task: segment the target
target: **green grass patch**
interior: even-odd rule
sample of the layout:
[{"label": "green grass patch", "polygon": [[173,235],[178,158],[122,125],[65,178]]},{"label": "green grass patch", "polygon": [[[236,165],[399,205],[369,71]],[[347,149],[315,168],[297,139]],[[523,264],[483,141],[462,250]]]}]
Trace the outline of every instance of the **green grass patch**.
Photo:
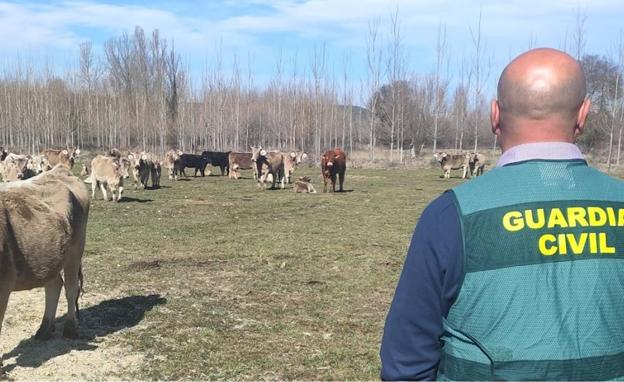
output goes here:
[{"label": "green grass patch", "polygon": [[[260,192],[248,171],[238,182],[218,175],[175,182],[164,179],[160,190],[135,190],[127,183],[125,203],[103,202],[99,189],[91,208],[84,265],[87,290],[115,290],[128,296],[158,294],[167,301],[147,311],[140,325],[124,334],[123,341],[146,356],[146,362],[138,372],[126,377],[144,379],[377,379],[379,371],[378,349],[384,321],[415,223],[428,202],[462,180],[440,178],[441,170],[348,170],[344,193],[295,194],[291,189]],[[317,190],[323,190],[318,169],[300,167],[296,176],[310,175]]]}]

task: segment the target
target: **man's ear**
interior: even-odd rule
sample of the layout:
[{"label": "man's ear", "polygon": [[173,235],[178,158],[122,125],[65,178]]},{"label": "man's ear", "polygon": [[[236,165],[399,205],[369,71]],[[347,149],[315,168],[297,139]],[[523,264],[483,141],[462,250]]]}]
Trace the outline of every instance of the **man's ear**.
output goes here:
[{"label": "man's ear", "polygon": [[591,106],[591,102],[589,98],[585,98],[578,112],[576,124],[574,134],[576,137],[581,135],[583,132],[585,123]]},{"label": "man's ear", "polygon": [[491,103],[491,110],[490,117],[492,133],[497,136],[501,135],[500,134],[500,109],[498,101],[495,98]]}]

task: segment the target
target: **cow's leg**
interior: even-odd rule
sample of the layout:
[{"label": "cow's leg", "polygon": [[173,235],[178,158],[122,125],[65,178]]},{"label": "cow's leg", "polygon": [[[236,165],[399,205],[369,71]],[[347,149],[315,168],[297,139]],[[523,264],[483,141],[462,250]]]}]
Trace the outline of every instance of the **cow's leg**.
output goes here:
[{"label": "cow's leg", "polygon": [[55,279],[45,286],[45,312],[40,326],[35,335],[36,340],[45,340],[50,339],[55,330],[54,323],[59,298],[63,285],[63,281],[60,274]]},{"label": "cow's leg", "polygon": [[101,191],[103,195],[103,199],[106,201],[108,201],[108,198],[106,189],[106,185],[104,183],[100,183],[100,185]]},{"label": "cow's leg", "polygon": [[[0,334],[1,332],[3,320],[6,310],[8,304],[9,296],[13,288],[15,281],[15,274],[11,275],[6,268],[3,272],[0,268]],[[2,369],[2,353],[0,353],[0,378],[4,377],[4,373]]]},{"label": "cow's leg", "polygon": [[117,202],[119,202],[122,196],[122,191],[123,193],[124,188],[121,184],[120,186],[118,186],[117,198]]},{"label": "cow's leg", "polygon": [[325,193],[327,192],[327,188],[328,178],[325,176],[323,176],[323,180],[324,184],[323,192]]},{"label": "cow's leg", "polygon": [[343,185],[345,176],[345,172],[343,171],[342,170],[339,174],[339,191],[342,192],[343,192]]},{"label": "cow's leg", "polygon": [[93,180],[91,184],[92,193],[91,195],[92,199],[95,199],[95,196],[97,185],[98,182],[95,180]]},{"label": "cow's leg", "polygon": [[333,173],[331,175],[331,180],[332,192],[335,192],[336,177],[336,173],[331,172]]},{"label": "cow's leg", "polygon": [[64,266],[65,288],[65,295],[67,300],[68,310],[64,325],[63,335],[64,337],[74,339],[78,338],[77,307],[77,301],[80,290],[80,264],[73,261]]}]

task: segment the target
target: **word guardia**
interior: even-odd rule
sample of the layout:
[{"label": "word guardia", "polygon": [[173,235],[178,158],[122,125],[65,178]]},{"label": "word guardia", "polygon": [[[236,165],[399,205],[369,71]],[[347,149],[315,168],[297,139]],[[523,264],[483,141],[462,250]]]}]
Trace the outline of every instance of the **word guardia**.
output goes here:
[{"label": "word guardia", "polygon": [[[616,209],[609,207],[576,207],[526,210],[522,211],[509,211],[502,217],[502,225],[508,232],[516,232],[526,229],[536,230],[545,228],[606,227],[624,227],[624,208]],[[538,249],[543,256],[562,255],[572,254],[579,255],[584,253],[608,255],[617,253],[615,247],[609,245],[607,232],[583,232],[575,234],[571,233],[545,234],[541,235],[538,240]]]}]

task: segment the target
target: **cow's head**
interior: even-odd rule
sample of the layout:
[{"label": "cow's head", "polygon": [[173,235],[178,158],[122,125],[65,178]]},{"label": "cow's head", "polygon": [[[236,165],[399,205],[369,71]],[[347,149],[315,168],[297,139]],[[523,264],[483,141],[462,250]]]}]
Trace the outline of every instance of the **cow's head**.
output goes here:
[{"label": "cow's head", "polygon": [[125,179],[129,177],[129,173],[128,171],[130,167],[131,164],[129,159],[124,157],[122,157],[112,163],[116,166],[116,169],[118,176]]},{"label": "cow's head", "polygon": [[296,163],[299,164],[304,161],[307,160],[308,157],[306,152],[305,151],[301,151],[297,153]]},{"label": "cow's head", "polygon": [[[250,146],[250,147],[252,151],[252,159],[251,157],[252,162],[256,162],[259,156],[260,156],[260,152],[263,151],[262,146]],[[265,154],[266,156],[266,152],[265,150]]]},{"label": "cow's head", "polygon": [[436,152],[434,155],[434,157],[438,163],[443,164],[447,159],[448,161],[448,154],[445,152]]}]

